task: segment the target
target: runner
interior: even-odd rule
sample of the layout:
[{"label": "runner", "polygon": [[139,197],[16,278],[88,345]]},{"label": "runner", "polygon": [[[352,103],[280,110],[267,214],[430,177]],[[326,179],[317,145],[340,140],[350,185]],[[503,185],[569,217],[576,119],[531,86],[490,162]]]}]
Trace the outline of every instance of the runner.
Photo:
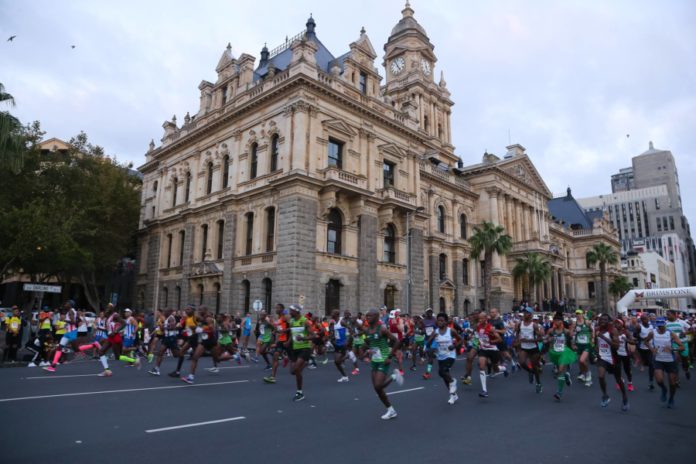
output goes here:
[{"label": "runner", "polygon": [[420,359],[422,364],[424,360],[425,352],[424,354],[425,340],[425,329],[422,316],[416,315],[413,319],[413,339],[411,347],[411,355],[412,365],[410,368],[411,371],[417,371],[416,363],[417,359]]},{"label": "runner", "polygon": [[[685,347],[678,335],[666,329],[667,323],[663,317],[656,320],[656,330],[653,336],[653,347],[655,370],[655,379],[661,390],[661,402],[667,402],[667,408],[674,408],[674,397],[676,393],[678,381],[678,365],[675,354],[675,350],[683,351]],[[665,372],[668,376],[669,384],[669,400],[667,397],[667,389],[664,384],[664,376]]]},{"label": "runner", "polygon": [[351,325],[352,333],[352,353],[351,360],[354,365],[351,375],[359,375],[360,371],[358,364],[358,359],[363,359],[365,355],[366,344],[364,332],[363,334],[362,329],[366,322],[363,319],[363,313],[358,312],[354,321],[353,320]]},{"label": "runner", "polygon": [[473,369],[473,365],[474,359],[478,356],[479,342],[478,338],[474,329],[478,324],[478,311],[470,316],[469,328],[465,331],[466,347],[466,363],[465,374],[461,379],[464,384],[471,385],[472,381],[471,377]]},{"label": "runner", "polygon": [[268,353],[273,339],[274,324],[266,312],[262,311],[260,314],[258,324],[259,333],[258,344],[258,354],[263,358],[266,363],[265,370],[272,370],[272,366],[268,357]]},{"label": "runner", "polygon": [[[622,369],[626,374],[627,382],[627,388],[629,392],[633,392],[634,389],[632,381],[631,360],[628,345],[635,345],[635,341],[631,333],[627,329],[623,320],[619,318],[614,320],[614,325],[619,335],[619,345],[617,349],[617,367],[620,376]],[[619,384],[615,387],[619,390]]]},{"label": "runner", "polygon": [[590,387],[592,384],[592,379],[589,367],[589,363],[592,345],[591,342],[593,338],[592,333],[592,328],[585,319],[585,315],[583,310],[579,309],[575,311],[576,319],[571,329],[571,333],[574,334],[574,343],[578,357],[578,364],[580,372],[577,378],[584,383],[585,386]]},{"label": "runner", "polygon": [[152,363],[154,359],[158,341],[161,341],[164,336],[164,327],[166,316],[160,310],[156,310],[154,316],[154,325],[150,339],[148,345],[148,354],[147,352],[148,363]]},{"label": "runner", "polygon": [[190,348],[191,348],[194,352],[198,344],[198,334],[195,333],[195,329],[198,327],[198,323],[195,312],[192,306],[188,306],[185,310],[184,315],[179,322],[181,330],[180,336],[183,340],[183,344],[179,347],[177,365],[176,370],[167,374],[171,377],[176,378],[180,378],[180,371],[184,361],[184,357]]},{"label": "runner", "polygon": [[206,369],[210,372],[216,373],[220,371],[217,366],[218,361],[226,360],[232,358],[236,360],[238,364],[241,364],[241,359],[237,351],[234,341],[235,326],[233,318],[228,314],[219,314],[217,319],[218,335],[217,344],[213,352],[213,357],[214,367]]},{"label": "runner", "polygon": [[487,389],[487,370],[489,365],[497,366],[500,359],[499,351],[497,345],[503,339],[495,330],[488,320],[487,313],[483,311],[478,314],[478,324],[476,328],[476,332],[479,343],[478,357],[479,365],[479,373],[482,390],[478,396],[482,398],[488,398],[489,396]]},{"label": "runner", "polygon": [[[422,320],[423,328],[425,333],[425,337],[428,338],[433,334],[437,323],[435,317],[434,317],[432,308],[427,308],[424,316]],[[425,381],[431,378],[431,374],[434,357],[434,351],[432,346],[425,344],[424,348],[427,359],[426,371],[422,376]]]},{"label": "runner", "polygon": [[691,377],[690,372],[688,344],[686,339],[687,333],[691,332],[691,326],[685,321],[678,318],[677,311],[673,310],[667,310],[667,318],[666,329],[671,332],[676,334],[679,338],[684,348],[677,353],[677,360],[681,365],[687,379],[688,381]]},{"label": "runner", "polygon": [[124,312],[125,325],[123,335],[123,355],[119,356],[119,360],[126,361],[131,365],[135,365],[139,370],[141,367],[141,362],[137,352],[138,345],[137,340],[138,322],[132,314],[132,309],[126,308]]},{"label": "runner", "polygon": [[178,340],[180,332],[174,313],[173,309],[166,309],[164,312],[161,330],[162,332],[161,344],[157,356],[156,362],[154,367],[147,372],[151,375],[160,376],[160,368],[164,355],[168,349],[170,350],[173,356],[178,356]]},{"label": "runner", "polygon": [[639,341],[638,352],[642,365],[648,367],[649,379],[649,390],[654,390],[654,360],[652,348],[652,340],[654,336],[654,332],[650,322],[649,316],[645,313],[643,313],[640,318],[640,324],[638,334]]},{"label": "runner", "polygon": [[63,334],[60,339],[59,344],[56,348],[53,360],[50,366],[44,367],[44,370],[51,372],[55,372],[55,369],[58,364],[63,353],[68,350],[68,345],[72,346],[75,352],[79,351],[79,348],[76,343],[77,337],[77,312],[74,308],[74,301],[68,300],[64,305],[65,312],[64,317],[65,326],[64,327],[65,332]]},{"label": "runner", "polygon": [[[205,352],[215,353],[217,342],[217,337],[215,321],[214,317],[209,313],[206,307],[201,307],[197,319],[197,325],[194,331],[194,336],[197,337],[197,342],[190,359],[190,373],[187,377],[182,376],[181,380],[189,384],[193,384],[195,380],[195,374],[197,367],[198,361]],[[215,369],[213,372],[217,372]]]},{"label": "runner", "polygon": [[[500,337],[500,341],[497,345],[500,356],[497,365],[491,364],[489,368],[491,370],[495,373],[502,372],[506,378],[509,376],[509,372],[513,363],[512,358],[507,348],[507,345],[505,341],[506,331],[506,325],[497,308],[491,308],[490,313],[489,322]],[[501,361],[505,363],[501,365]]]},{"label": "runner", "polygon": [[527,371],[529,375],[529,383],[535,383],[537,393],[543,392],[540,376],[542,368],[539,363],[540,359],[540,352],[538,346],[538,342],[543,339],[543,332],[540,326],[533,321],[533,308],[526,306],[523,312],[523,320],[518,323],[515,330],[516,336],[516,342],[519,346],[518,357],[521,368]]},{"label": "runner", "polygon": [[302,372],[310,358],[312,353],[312,341],[314,337],[311,324],[305,317],[301,315],[301,307],[293,304],[289,308],[291,317],[289,323],[292,340],[292,349],[290,352],[291,370],[291,374],[296,377],[296,385],[297,389],[293,401],[298,402],[304,400],[305,396],[303,392],[303,377]]},{"label": "runner", "polygon": [[348,328],[343,325],[343,321],[340,317],[340,313],[338,309],[332,311],[330,326],[330,332],[332,335],[332,341],[335,349],[334,360],[336,367],[341,375],[337,382],[341,383],[348,382],[349,378],[346,373],[343,367],[343,363],[346,357],[347,347],[347,341]]},{"label": "runner", "polygon": [[287,311],[284,306],[285,305],[278,303],[275,307],[276,314],[275,327],[275,340],[271,347],[273,353],[272,370],[271,375],[263,378],[264,382],[269,383],[276,383],[276,375],[280,360],[282,357],[287,362],[287,355],[289,347],[289,327],[287,319]]},{"label": "runner", "polygon": [[448,403],[452,405],[458,400],[456,379],[453,378],[450,372],[456,359],[456,351],[461,344],[462,340],[458,332],[448,326],[449,320],[447,313],[439,313],[436,318],[437,322],[437,327],[427,340],[426,344],[430,345],[434,342],[437,346],[438,374],[444,381],[449,393]]},{"label": "runner", "polygon": [[619,336],[617,331],[610,323],[609,315],[601,314],[598,320],[598,326],[595,335],[599,356],[597,367],[600,387],[602,392],[601,406],[606,408],[611,400],[607,393],[605,376],[607,372],[614,375],[616,382],[619,386],[622,396],[622,411],[628,411],[629,405],[625,386],[621,377],[620,372],[616,365],[616,350],[619,344]]},{"label": "runner", "polygon": [[574,350],[569,347],[570,341],[572,340],[571,331],[565,328],[563,314],[558,311],[554,316],[552,326],[546,334],[546,339],[550,342],[549,352],[549,358],[556,368],[557,376],[557,390],[553,397],[558,401],[562,399],[564,385],[571,386],[571,377],[568,371],[569,366],[578,359]]},{"label": "runner", "polygon": [[[394,351],[399,349],[399,341],[379,319],[380,312],[375,309],[370,309],[366,316],[367,322],[366,326],[360,328],[366,337],[366,342],[369,349],[372,372],[372,384],[380,400],[387,409],[386,413],[380,417],[384,420],[388,420],[397,417],[397,413],[391,404],[385,391],[389,384],[394,380],[399,385],[403,385],[403,377],[397,369],[390,376],[389,372],[391,368],[391,360],[394,356]],[[389,347],[391,342],[392,348]]]},{"label": "runner", "polygon": [[[404,322],[400,315],[401,310],[397,308],[390,312],[388,324],[389,330],[400,342],[400,347],[403,342],[404,334],[405,331]],[[401,349],[400,349],[395,352],[395,355],[399,371],[403,376],[403,353]]]},{"label": "runner", "polygon": [[241,324],[241,332],[242,330],[241,339],[241,348],[242,354],[249,362],[250,358],[248,347],[251,334],[252,325],[252,321],[251,314],[247,312]]}]

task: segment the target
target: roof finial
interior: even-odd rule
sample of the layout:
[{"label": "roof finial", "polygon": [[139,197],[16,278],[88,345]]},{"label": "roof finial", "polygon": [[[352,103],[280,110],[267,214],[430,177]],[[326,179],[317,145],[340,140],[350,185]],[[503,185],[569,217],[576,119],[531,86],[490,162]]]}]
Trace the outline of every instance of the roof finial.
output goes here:
[{"label": "roof finial", "polygon": [[229,51],[231,51],[231,44],[229,41],[226,48]]},{"label": "roof finial", "polygon": [[360,32],[360,34],[361,36],[365,34],[366,32],[365,28],[363,27],[365,26],[362,26]]},{"label": "roof finial", "polygon": [[650,141],[649,144],[649,148],[650,150],[654,150],[654,146],[652,141]]},{"label": "roof finial", "polygon": [[439,85],[440,87],[445,88],[446,86],[446,82],[444,76],[444,72],[445,71],[441,70],[441,75]]},{"label": "roof finial", "polygon": [[312,36],[316,33],[315,32],[316,23],[312,15],[310,12],[310,17],[307,21],[306,26],[306,31],[308,36]]},{"label": "roof finial", "polygon": [[402,9],[402,14],[404,18],[407,17],[411,17],[414,15],[414,11],[411,7],[410,2],[407,0],[405,4],[405,6],[403,10]]}]

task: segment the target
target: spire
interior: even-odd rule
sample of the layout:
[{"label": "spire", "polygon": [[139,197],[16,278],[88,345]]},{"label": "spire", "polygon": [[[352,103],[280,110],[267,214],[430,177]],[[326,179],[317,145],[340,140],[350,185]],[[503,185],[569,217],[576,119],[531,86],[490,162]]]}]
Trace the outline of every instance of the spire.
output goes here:
[{"label": "spire", "polygon": [[366,33],[366,31],[364,27],[365,26],[361,27],[360,34],[361,37],[365,35]]},{"label": "spire", "polygon": [[569,185],[567,188],[567,198],[572,198],[571,189]]},{"label": "spire", "polygon": [[231,50],[232,50],[231,43],[228,43],[216,67],[216,71],[218,73],[228,65],[234,60]]},{"label": "spire", "polygon": [[259,63],[259,67],[263,65],[268,61],[269,57],[269,51],[265,42],[260,54],[261,58]]},{"label": "spire", "polygon": [[411,7],[409,1],[407,0],[404,9],[402,10],[402,14],[403,18],[409,17],[413,17],[414,13],[414,11]]},{"label": "spire", "polygon": [[310,16],[306,24],[306,33],[308,38],[310,38],[315,37],[315,33],[316,23],[311,13],[310,12]]},{"label": "spire", "polygon": [[444,72],[445,71],[441,70],[441,75],[439,85],[440,87],[445,88],[447,84],[444,77]]}]

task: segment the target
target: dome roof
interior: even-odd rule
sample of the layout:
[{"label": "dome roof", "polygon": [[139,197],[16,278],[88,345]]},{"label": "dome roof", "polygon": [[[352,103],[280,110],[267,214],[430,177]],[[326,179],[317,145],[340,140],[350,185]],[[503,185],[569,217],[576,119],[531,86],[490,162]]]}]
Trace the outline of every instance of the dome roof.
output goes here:
[{"label": "dome roof", "polygon": [[391,37],[396,35],[410,30],[414,30],[422,34],[427,37],[426,31],[424,29],[413,16],[414,10],[410,7],[410,3],[407,1],[405,7],[402,11],[402,18],[394,27],[391,32]]}]

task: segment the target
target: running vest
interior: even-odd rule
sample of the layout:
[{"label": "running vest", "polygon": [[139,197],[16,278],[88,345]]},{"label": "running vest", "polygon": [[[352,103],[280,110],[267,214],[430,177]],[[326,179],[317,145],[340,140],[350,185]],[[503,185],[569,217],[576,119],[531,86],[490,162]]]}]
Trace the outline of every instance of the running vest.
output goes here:
[{"label": "running vest", "polygon": [[6,324],[7,330],[15,335],[19,334],[19,330],[21,325],[21,319],[18,317],[12,316],[6,320]]},{"label": "running vest", "polygon": [[286,331],[288,327],[286,320],[282,316],[275,322],[276,330],[276,338],[278,342],[284,342],[288,340],[288,335]]},{"label": "running vest", "polygon": [[566,333],[562,331],[559,333],[555,331],[551,333],[552,343],[550,349],[555,352],[562,352],[566,349],[567,341]]},{"label": "running vest", "polygon": [[479,347],[481,350],[494,351],[498,351],[498,347],[490,342],[490,335],[494,330],[492,325],[488,323],[485,326],[477,328],[477,337],[479,341]]},{"label": "running vest", "polygon": [[134,339],[136,338],[137,326],[137,324],[132,324],[131,322],[131,318],[129,318],[126,322],[124,333],[124,338]]},{"label": "running vest", "polygon": [[[611,345],[606,341],[598,336],[597,339],[597,344],[598,348],[599,356],[602,360],[610,364],[614,365],[613,357],[611,351]],[[611,338],[610,332],[606,332],[601,334],[603,336],[607,338]]]},{"label": "running vest", "polygon": [[428,337],[434,332],[436,323],[436,319],[434,317],[433,319],[423,318],[423,324],[426,336]]},{"label": "running vest", "polygon": [[434,340],[436,344],[437,348],[437,360],[445,360],[449,358],[454,359],[456,358],[456,354],[454,349],[450,349],[454,344],[454,340],[451,333],[452,329],[447,327],[443,335],[438,328],[436,331],[436,335]]},{"label": "running vest", "polygon": [[308,320],[302,315],[298,320],[291,319],[289,324],[292,336],[292,347],[294,350],[307,349],[311,349],[311,342],[308,340],[297,341],[296,337],[308,337],[308,331],[305,325]]},{"label": "running vest", "polygon": [[95,335],[105,337],[107,334],[106,326],[106,322],[104,318],[97,318],[96,321],[96,331]]},{"label": "running vest", "polygon": [[622,356],[628,356],[627,347],[627,338],[625,334],[621,334],[619,337],[619,346],[617,350],[617,355]]},{"label": "running vest", "polygon": [[377,325],[375,331],[371,332],[369,327],[367,330],[366,339],[369,349],[370,358],[372,362],[384,362],[389,356],[391,352],[387,338],[383,337],[380,332],[381,325]]},{"label": "running vest", "polygon": [[655,348],[656,352],[655,357],[655,361],[664,362],[674,362],[674,356],[672,346],[673,342],[671,336],[671,332],[668,330],[661,334],[658,330],[654,332],[653,340],[653,344]]},{"label": "running vest", "polygon": [[76,320],[76,313],[74,309],[71,309],[66,312],[65,319],[65,324],[66,322],[65,328],[67,332],[77,331]]},{"label": "running vest", "polygon": [[[525,325],[525,321],[521,321],[519,328],[519,335],[520,339],[536,340],[534,326],[534,322],[530,321],[529,325]],[[520,346],[523,349],[533,349],[537,348],[536,342],[521,342]]]},{"label": "running vest", "polygon": [[[683,343],[686,341],[686,331],[690,328],[689,324],[684,321],[679,319],[675,319],[674,321],[667,321],[666,326],[666,330],[675,333]],[[679,346],[673,343],[673,348],[675,349]]]},{"label": "running vest", "polygon": [[334,340],[335,346],[340,347],[345,346],[347,339],[347,328],[342,325],[342,321],[340,320],[334,323]]},{"label": "running vest", "polygon": [[585,345],[590,344],[591,330],[589,326],[585,323],[580,325],[576,325],[575,330],[575,340],[576,344]]},{"label": "running vest", "polygon": [[267,321],[262,321],[259,325],[259,340],[263,343],[270,343],[271,339],[272,332],[267,325]]},{"label": "running vest", "polygon": [[640,340],[639,349],[643,350],[647,350],[650,348],[649,347],[645,342],[650,333],[654,333],[654,332],[651,326],[645,327],[641,324],[640,327],[640,331],[639,336]]}]

